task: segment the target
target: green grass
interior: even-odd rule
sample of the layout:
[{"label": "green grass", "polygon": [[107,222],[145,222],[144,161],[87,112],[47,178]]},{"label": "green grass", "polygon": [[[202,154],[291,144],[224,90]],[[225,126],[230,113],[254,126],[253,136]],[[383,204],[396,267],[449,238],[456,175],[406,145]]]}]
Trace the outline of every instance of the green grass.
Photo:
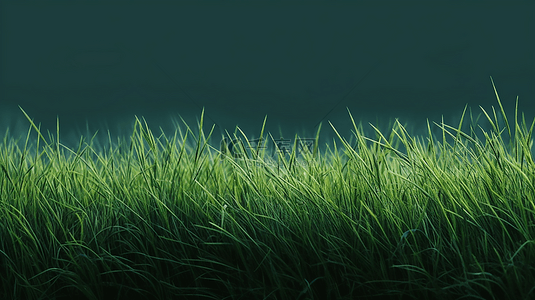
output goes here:
[{"label": "green grass", "polygon": [[294,154],[271,159],[262,151],[253,150],[240,160],[218,152],[209,143],[212,131],[204,135],[202,114],[197,137],[188,126],[184,134],[179,130],[171,137],[154,135],[143,121],[138,120],[129,140],[119,139],[108,148],[98,149],[82,139],[75,150],[64,147],[53,134],[45,138],[33,121],[24,142],[6,136],[0,147],[0,299],[357,299],[527,299],[535,297],[535,167],[531,153],[533,124],[518,120],[516,107],[513,123],[508,120],[498,96],[499,109],[483,113],[493,129],[487,133],[473,123],[463,132],[465,112],[456,127],[438,123],[442,136],[434,136],[429,124],[427,138],[412,138],[398,121],[387,135],[377,131],[375,140],[365,136],[357,125],[350,143],[333,128],[338,139],[322,153],[315,144],[314,152],[297,159]]}]

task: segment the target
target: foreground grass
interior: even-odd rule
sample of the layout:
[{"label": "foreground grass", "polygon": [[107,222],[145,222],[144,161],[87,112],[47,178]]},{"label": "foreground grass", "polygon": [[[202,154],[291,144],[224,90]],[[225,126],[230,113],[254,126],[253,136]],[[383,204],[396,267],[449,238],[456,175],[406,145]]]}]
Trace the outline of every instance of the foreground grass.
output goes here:
[{"label": "foreground grass", "polygon": [[[254,150],[244,159],[212,154],[203,131],[196,138],[189,129],[185,134],[156,138],[145,124],[138,121],[129,141],[119,141],[115,146],[97,151],[91,144],[81,141],[78,149],[67,149],[51,136],[47,142],[33,122],[39,136],[35,143],[30,142],[30,131],[22,148],[6,136],[0,149],[0,295],[2,299],[184,299],[454,299],[526,299],[535,297],[535,214],[535,168],[531,153],[533,124],[509,122],[497,98],[505,127],[501,128],[495,110],[492,114],[482,111],[495,130],[483,133],[485,140],[477,138],[474,126],[466,133],[461,131],[464,115],[457,127],[439,124],[443,137],[432,136],[430,125],[428,139],[413,139],[398,122],[387,137],[377,130],[377,139],[366,138],[355,125],[354,142],[350,144],[335,131],[340,141],[323,154],[316,150],[300,160],[293,155],[274,161]],[[188,147],[187,138],[196,140],[192,147]],[[512,138],[504,143],[503,135]]]}]

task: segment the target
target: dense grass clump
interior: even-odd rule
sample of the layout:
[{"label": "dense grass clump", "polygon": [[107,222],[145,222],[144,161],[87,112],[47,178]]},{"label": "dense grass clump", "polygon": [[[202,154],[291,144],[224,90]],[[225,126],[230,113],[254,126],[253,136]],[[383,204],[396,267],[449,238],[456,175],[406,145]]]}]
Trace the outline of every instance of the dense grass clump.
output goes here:
[{"label": "dense grass clump", "polygon": [[[132,136],[100,150],[81,140],[77,149],[68,149],[53,136],[46,139],[33,121],[23,146],[7,135],[0,147],[0,299],[383,299],[527,299],[535,297],[535,167],[531,153],[533,124],[528,127],[525,121],[509,123],[498,97],[501,117],[482,111],[494,130],[489,132],[478,130],[473,123],[467,132],[462,131],[464,112],[458,127],[438,123],[443,136],[434,136],[428,123],[429,136],[425,139],[411,137],[400,123],[396,123],[387,137],[378,131],[375,139],[367,138],[356,125],[352,142],[348,142],[333,129],[340,140],[322,153],[317,148],[297,160],[295,153],[271,158],[257,147],[237,158],[212,148],[202,130],[202,114],[197,137],[188,127],[185,134],[155,137],[144,122],[137,121]],[[36,142],[30,142],[31,130],[37,131]],[[484,140],[477,137],[476,130],[483,134]]]}]

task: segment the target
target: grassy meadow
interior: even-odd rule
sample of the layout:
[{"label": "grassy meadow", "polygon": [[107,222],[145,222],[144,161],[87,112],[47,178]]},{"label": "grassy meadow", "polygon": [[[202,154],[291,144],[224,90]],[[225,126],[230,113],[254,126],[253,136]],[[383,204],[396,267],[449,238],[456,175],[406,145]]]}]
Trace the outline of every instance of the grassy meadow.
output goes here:
[{"label": "grassy meadow", "polygon": [[[523,116],[506,116],[497,93],[498,108],[482,112],[483,119],[490,124],[492,131],[482,131],[464,112],[458,125],[428,124],[428,137],[412,137],[398,121],[387,134],[377,130],[374,138],[364,136],[362,129],[355,125],[353,135],[349,141],[330,126],[338,138],[323,151],[319,151],[317,134],[313,151],[296,158],[296,144],[290,155],[268,156],[263,148],[245,145],[240,159],[209,144],[212,131],[203,129],[202,114],[197,135],[188,127],[172,136],[155,136],[143,120],[138,120],[131,136],[117,141],[102,150],[82,138],[77,148],[66,148],[52,133],[45,137],[29,117],[30,127],[26,136],[14,138],[6,134],[0,146],[0,299],[413,299],[531,299],[535,297],[535,165],[531,153],[533,122],[527,124]],[[437,125],[442,135],[433,135],[431,128]]]}]

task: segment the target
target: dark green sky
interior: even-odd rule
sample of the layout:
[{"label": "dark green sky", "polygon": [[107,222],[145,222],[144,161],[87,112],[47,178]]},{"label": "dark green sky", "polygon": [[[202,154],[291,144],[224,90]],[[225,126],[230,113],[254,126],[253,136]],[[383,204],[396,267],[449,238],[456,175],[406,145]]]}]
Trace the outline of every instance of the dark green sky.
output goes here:
[{"label": "dark green sky", "polygon": [[336,4],[272,2],[260,5],[237,2],[226,4],[172,1],[168,2],[122,2],[115,4],[111,1],[30,1],[7,3],[1,3],[0,60],[0,126],[17,128],[22,117],[18,104],[46,128],[54,128],[58,115],[66,137],[75,137],[88,121],[92,130],[106,125],[114,132],[129,132],[134,115],[144,116],[155,131],[161,126],[169,132],[180,113],[192,126],[204,106],[209,127],[215,122],[218,135],[224,127],[231,132],[237,124],[249,135],[258,135],[264,116],[268,114],[268,130],[278,136],[280,126],[285,136],[314,132],[316,123],[323,120],[323,133],[331,135],[327,119],[349,137],[350,121],[347,114],[347,106],[358,121],[388,124],[389,119],[398,118],[419,130],[425,126],[425,118],[439,122],[442,114],[448,123],[457,121],[466,103],[479,113],[479,105],[488,108],[496,103],[489,76],[493,77],[506,109],[511,110],[518,94],[521,108],[531,120],[535,111],[535,22],[532,4],[517,4],[440,5],[423,2],[394,2],[375,1],[364,4],[346,3]]}]

